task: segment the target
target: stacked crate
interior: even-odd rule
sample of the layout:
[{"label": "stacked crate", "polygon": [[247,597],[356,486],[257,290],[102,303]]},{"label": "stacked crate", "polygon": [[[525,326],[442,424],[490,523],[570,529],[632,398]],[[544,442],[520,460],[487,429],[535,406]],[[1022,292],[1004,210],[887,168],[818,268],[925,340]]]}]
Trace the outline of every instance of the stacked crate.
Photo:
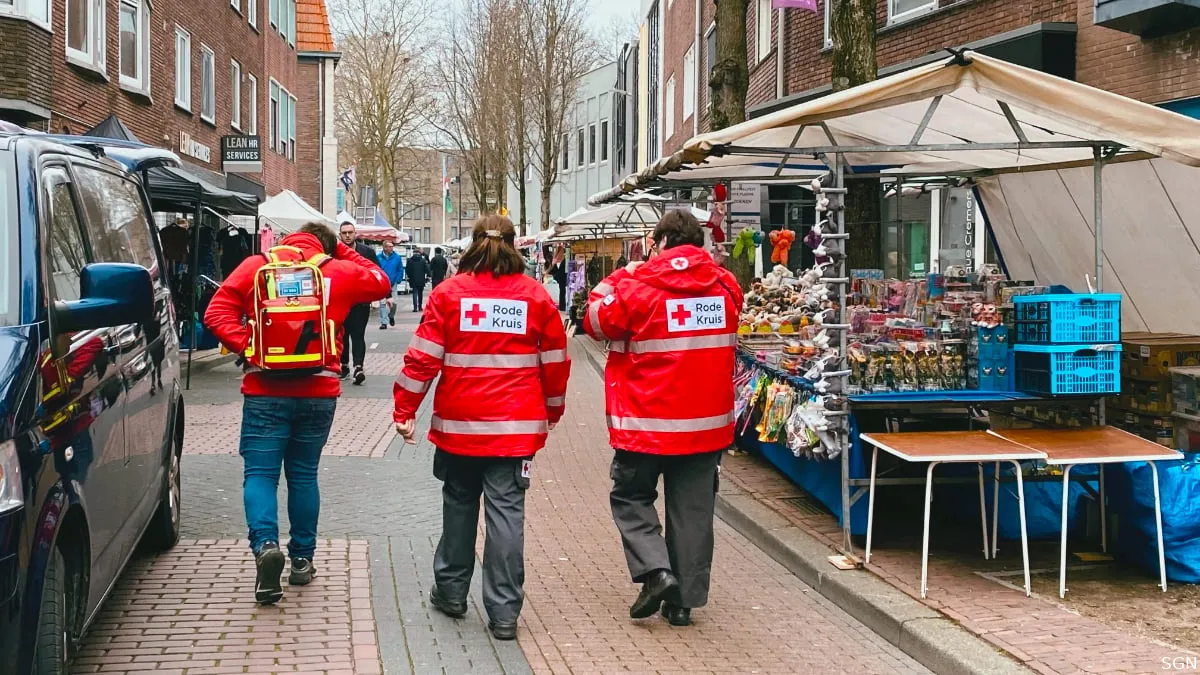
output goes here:
[{"label": "stacked crate", "polygon": [[[1108,422],[1131,432],[1167,446],[1188,449],[1193,442],[1187,431],[1188,417],[1196,404],[1188,392],[1186,373],[1174,378],[1173,369],[1200,365],[1200,336],[1174,333],[1131,333],[1123,336],[1123,349],[1120,367],[1123,387],[1119,395],[1108,399]],[[1179,390],[1173,386],[1172,379],[1179,379]]]},{"label": "stacked crate", "polygon": [[1113,394],[1121,392],[1120,359],[1122,347],[1120,340],[1120,294],[1078,294],[1063,293],[1014,297],[1014,366],[1016,391],[1053,396],[1091,396]]}]

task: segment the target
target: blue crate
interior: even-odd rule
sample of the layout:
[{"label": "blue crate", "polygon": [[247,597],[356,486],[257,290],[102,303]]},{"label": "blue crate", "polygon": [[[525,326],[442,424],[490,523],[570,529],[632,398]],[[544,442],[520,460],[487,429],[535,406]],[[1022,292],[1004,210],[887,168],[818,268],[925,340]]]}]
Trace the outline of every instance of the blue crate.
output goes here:
[{"label": "blue crate", "polygon": [[1016,344],[1088,344],[1119,343],[1120,337],[1121,294],[1044,294],[1013,297],[1015,316]]},{"label": "blue crate", "polygon": [[1085,345],[1019,345],[1014,345],[1015,357],[1015,389],[1022,392],[1049,395],[1103,395],[1120,393],[1120,362],[1121,344]]}]

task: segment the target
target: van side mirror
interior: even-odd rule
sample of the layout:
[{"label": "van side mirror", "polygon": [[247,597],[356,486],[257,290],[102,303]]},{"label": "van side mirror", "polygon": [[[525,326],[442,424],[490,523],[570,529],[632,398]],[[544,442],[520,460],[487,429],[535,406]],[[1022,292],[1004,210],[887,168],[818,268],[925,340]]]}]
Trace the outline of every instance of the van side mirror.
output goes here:
[{"label": "van side mirror", "polygon": [[154,301],[153,286],[149,272],[141,266],[122,263],[95,263],[83,267],[80,276],[80,300],[65,302],[56,302],[54,308],[55,327],[60,332],[74,332],[141,323],[151,320],[154,315]]}]

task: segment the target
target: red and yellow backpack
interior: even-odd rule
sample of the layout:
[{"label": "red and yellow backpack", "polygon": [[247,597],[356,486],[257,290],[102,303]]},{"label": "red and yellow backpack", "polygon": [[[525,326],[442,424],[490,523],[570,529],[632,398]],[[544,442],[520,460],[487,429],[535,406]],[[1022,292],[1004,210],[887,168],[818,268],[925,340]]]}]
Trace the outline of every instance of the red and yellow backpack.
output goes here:
[{"label": "red and yellow backpack", "polygon": [[319,373],[329,361],[338,356],[335,323],[327,317],[326,284],[320,267],[331,259],[322,253],[305,260],[302,249],[290,246],[276,246],[263,254],[268,261],[255,272],[253,310],[249,323],[252,335],[245,357],[249,366],[264,371],[300,375]]}]

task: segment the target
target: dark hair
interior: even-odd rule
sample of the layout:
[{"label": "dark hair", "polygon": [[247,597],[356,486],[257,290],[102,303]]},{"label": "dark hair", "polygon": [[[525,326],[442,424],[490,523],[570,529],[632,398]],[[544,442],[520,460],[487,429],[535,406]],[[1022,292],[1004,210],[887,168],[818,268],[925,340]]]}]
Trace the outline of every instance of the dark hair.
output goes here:
[{"label": "dark hair", "polygon": [[668,249],[684,245],[690,245],[700,247],[704,246],[704,235],[698,220],[688,211],[677,209],[666,212],[653,231],[652,238],[653,242],[658,243],[665,237],[666,243],[663,248]]},{"label": "dark hair", "polygon": [[495,215],[485,215],[476,221],[472,233],[472,241],[461,257],[458,271],[478,274],[489,273],[497,277],[506,275],[523,273],[525,268],[524,259],[515,247],[516,232],[512,222],[506,217]]},{"label": "dark hair", "polygon": [[332,256],[337,252],[338,237],[330,228],[323,224],[314,222],[310,222],[302,226],[298,232],[312,235],[316,237],[321,244],[325,254]]},{"label": "dark hair", "polygon": [[442,255],[443,251],[440,247],[436,247],[438,248],[435,248],[435,255]]}]

